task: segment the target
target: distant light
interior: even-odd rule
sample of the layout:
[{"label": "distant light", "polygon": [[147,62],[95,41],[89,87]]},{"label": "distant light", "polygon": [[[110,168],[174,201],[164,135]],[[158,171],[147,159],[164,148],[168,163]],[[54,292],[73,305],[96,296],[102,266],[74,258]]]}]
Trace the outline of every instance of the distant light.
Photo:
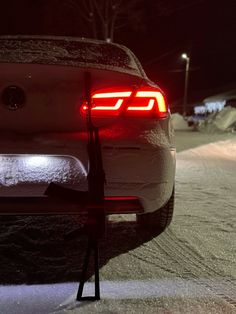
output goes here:
[{"label": "distant light", "polygon": [[186,53],[184,53],[180,56],[184,59],[188,59],[188,57]]},{"label": "distant light", "polygon": [[194,113],[197,114],[205,114],[206,112],[206,107],[204,106],[195,106],[194,109]]},{"label": "distant light", "polygon": [[222,110],[224,108],[226,101],[224,100],[219,100],[217,101],[205,102],[206,110],[209,112],[213,112]]}]

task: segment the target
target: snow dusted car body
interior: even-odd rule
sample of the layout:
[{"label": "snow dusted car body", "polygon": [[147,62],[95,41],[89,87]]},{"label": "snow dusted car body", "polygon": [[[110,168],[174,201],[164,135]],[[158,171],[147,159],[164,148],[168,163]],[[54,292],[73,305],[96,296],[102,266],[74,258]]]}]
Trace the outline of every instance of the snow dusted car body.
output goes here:
[{"label": "snow dusted car body", "polygon": [[53,182],[77,189],[87,190],[88,163],[86,121],[88,107],[85,100],[84,74],[87,70],[91,75],[91,95],[92,103],[91,114],[94,125],[99,128],[103,162],[106,179],[105,196],[134,197],[142,202],[143,213],[138,216],[138,222],[150,225],[154,225],[162,231],[170,222],[173,211],[175,165],[175,150],[173,142],[173,131],[170,121],[170,113],[163,93],[158,86],[149,80],[137,59],[127,48],[119,45],[103,42],[73,38],[37,36],[0,36],[0,91],[1,95],[0,118],[1,133],[0,138],[1,155],[0,188],[1,195],[42,195],[49,183]]}]

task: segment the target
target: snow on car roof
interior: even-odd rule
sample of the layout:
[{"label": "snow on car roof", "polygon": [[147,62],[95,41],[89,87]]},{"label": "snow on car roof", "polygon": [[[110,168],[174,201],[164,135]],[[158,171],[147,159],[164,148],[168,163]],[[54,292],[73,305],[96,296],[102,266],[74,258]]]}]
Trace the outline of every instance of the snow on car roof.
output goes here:
[{"label": "snow on car roof", "polygon": [[144,77],[147,77],[139,62],[129,49],[121,45],[95,40],[80,38],[53,36],[25,36],[19,35],[17,36],[0,36],[0,62],[27,63],[29,63],[63,65],[102,69],[123,72]]}]

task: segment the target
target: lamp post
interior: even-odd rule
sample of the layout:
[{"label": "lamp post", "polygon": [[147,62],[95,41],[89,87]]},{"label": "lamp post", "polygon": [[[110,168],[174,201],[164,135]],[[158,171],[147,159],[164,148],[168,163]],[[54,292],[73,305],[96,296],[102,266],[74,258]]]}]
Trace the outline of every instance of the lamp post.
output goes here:
[{"label": "lamp post", "polygon": [[185,53],[184,52],[181,56],[182,58],[186,60],[185,75],[184,93],[183,104],[183,115],[186,116],[187,102],[188,83],[189,77],[189,71],[190,57]]}]

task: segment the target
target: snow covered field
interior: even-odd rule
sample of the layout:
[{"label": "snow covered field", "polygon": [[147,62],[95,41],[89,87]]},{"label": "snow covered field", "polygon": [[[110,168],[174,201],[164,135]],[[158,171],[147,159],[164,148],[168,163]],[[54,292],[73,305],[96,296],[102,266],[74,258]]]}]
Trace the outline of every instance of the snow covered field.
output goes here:
[{"label": "snow covered field", "polygon": [[[176,202],[174,219],[169,229],[157,238],[154,233],[137,233],[134,222],[116,223],[109,225],[106,238],[101,244],[101,301],[80,303],[75,301],[79,271],[86,241],[82,238],[65,243],[61,235],[75,226],[75,222],[67,217],[29,218],[5,217],[1,218],[0,249],[0,314],[63,313],[184,313],[236,313],[236,177],[236,134],[209,134],[187,131],[179,131],[176,135],[177,151]],[[86,286],[87,293],[93,294],[93,277]]]}]

